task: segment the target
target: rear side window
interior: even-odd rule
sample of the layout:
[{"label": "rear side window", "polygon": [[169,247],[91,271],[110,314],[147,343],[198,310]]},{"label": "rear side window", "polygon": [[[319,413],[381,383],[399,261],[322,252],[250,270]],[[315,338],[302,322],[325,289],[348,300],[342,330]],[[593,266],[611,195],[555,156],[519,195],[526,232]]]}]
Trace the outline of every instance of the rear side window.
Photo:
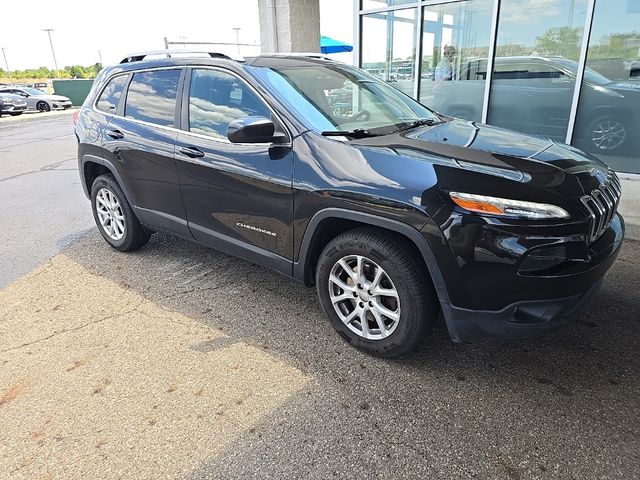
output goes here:
[{"label": "rear side window", "polygon": [[101,94],[96,105],[97,109],[109,113],[115,113],[127,79],[127,75],[120,75],[111,79]]},{"label": "rear side window", "polygon": [[204,69],[194,69],[192,73],[189,102],[189,131],[210,136],[220,139],[226,139],[227,127],[231,121],[249,116],[259,116],[271,118],[271,112],[263,101],[243,82],[233,75],[216,70]]},{"label": "rear side window", "polygon": [[125,116],[134,119],[163,126],[174,126],[174,119],[178,86],[181,70],[161,70],[137,73],[133,77],[128,90],[125,106]]}]

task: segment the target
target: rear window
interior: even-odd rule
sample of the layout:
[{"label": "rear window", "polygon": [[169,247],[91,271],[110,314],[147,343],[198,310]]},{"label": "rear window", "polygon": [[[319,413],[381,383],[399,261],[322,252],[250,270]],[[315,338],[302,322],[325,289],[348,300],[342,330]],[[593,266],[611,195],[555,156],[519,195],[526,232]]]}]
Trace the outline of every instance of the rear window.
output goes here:
[{"label": "rear window", "polygon": [[101,94],[96,105],[97,109],[109,113],[115,113],[126,82],[127,76],[125,75],[120,75],[111,79]]},{"label": "rear window", "polygon": [[128,90],[125,106],[125,116],[134,119],[163,126],[174,126],[175,109],[179,81],[181,73],[181,69],[163,70],[135,73]]}]

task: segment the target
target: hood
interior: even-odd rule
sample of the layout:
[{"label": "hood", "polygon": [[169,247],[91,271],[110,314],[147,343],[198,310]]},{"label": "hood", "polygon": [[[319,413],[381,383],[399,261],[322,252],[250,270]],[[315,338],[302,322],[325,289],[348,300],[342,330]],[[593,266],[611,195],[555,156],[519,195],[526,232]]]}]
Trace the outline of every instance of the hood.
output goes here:
[{"label": "hood", "polygon": [[69,100],[69,98],[64,96],[52,94],[52,95],[45,94],[44,97],[45,97],[50,100],[65,101]]},{"label": "hood", "polygon": [[606,176],[609,172],[608,168],[596,158],[573,147],[544,138],[468,121],[454,119],[441,124],[413,129],[396,134],[362,139],[351,143],[363,146],[390,148],[400,155],[420,157],[438,163],[443,160],[457,163],[458,168],[466,168],[518,181],[525,182],[535,176],[538,180],[555,178],[554,183],[572,173],[582,185],[582,190],[589,190],[593,188],[591,179],[584,185],[580,180],[584,173],[589,180],[594,177],[594,171],[600,172]]}]

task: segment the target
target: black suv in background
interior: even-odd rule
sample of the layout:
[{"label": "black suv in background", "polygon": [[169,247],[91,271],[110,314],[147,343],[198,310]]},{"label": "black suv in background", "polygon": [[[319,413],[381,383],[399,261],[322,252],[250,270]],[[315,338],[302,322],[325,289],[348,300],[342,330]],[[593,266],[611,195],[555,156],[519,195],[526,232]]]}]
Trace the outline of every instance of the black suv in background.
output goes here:
[{"label": "black suv in background", "polygon": [[[236,61],[219,54],[171,58],[163,51],[163,59],[144,54],[127,57],[122,63],[102,71],[76,120],[79,169],[100,233],[113,248],[126,252],[143,246],[155,231],[169,232],[265,265],[317,289],[322,306],[335,329],[353,345],[376,355],[397,356],[419,346],[442,312],[452,340],[461,341],[484,335],[517,336],[540,333],[570,320],[598,288],[621,247],[625,227],[617,209],[621,191],[617,176],[600,161],[570,146],[438,114],[359,69],[319,57],[268,55]],[[340,110],[330,104],[336,90],[342,95]]]}]

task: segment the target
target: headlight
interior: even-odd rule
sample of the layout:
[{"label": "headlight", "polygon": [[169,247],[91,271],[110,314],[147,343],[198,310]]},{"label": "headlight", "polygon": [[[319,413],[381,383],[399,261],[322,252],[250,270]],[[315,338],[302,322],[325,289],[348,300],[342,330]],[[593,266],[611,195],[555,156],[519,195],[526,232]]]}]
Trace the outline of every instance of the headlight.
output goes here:
[{"label": "headlight", "polygon": [[559,206],[541,203],[507,199],[481,195],[456,192],[450,192],[449,194],[452,200],[459,206],[466,210],[478,213],[500,216],[534,219],[546,219],[569,218],[568,212]]}]

